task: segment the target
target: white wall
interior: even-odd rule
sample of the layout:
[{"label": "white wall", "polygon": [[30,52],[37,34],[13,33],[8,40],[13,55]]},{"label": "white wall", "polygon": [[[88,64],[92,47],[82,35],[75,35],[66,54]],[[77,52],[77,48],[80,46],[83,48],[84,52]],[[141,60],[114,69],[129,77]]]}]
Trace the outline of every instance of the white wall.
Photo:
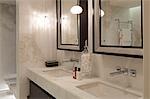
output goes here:
[{"label": "white wall", "polygon": [[[45,61],[52,60],[54,60],[56,57],[56,11],[56,1],[54,0],[17,0],[17,10],[18,20],[17,24],[18,28],[17,48],[17,74],[18,72],[17,78],[18,76],[17,84],[18,88],[17,89],[18,92],[17,99],[26,99],[29,93],[29,82],[26,76],[26,69],[29,67],[43,67],[45,63]],[[46,19],[45,17],[46,15]]]},{"label": "white wall", "polygon": [[150,18],[149,20],[150,16],[150,1],[148,0],[144,0],[144,99],[150,99],[150,71],[149,73],[150,69],[150,41],[149,37],[150,39],[150,33],[149,35],[150,31]]},{"label": "white wall", "polygon": [[3,77],[9,75],[7,74],[12,74],[16,73],[16,7],[15,5],[7,4],[1,4],[0,2],[0,70],[1,68],[0,75]]}]

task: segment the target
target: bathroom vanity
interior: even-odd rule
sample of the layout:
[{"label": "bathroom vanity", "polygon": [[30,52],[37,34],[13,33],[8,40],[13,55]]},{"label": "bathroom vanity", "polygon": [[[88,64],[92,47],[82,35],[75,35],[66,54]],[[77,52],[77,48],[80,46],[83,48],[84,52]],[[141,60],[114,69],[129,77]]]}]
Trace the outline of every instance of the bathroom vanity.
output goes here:
[{"label": "bathroom vanity", "polygon": [[[32,86],[36,86],[37,89],[37,85],[40,86],[40,90],[45,90],[41,92],[47,93],[45,94],[47,95],[43,95],[49,97],[50,95],[50,99],[91,99],[118,99],[119,96],[119,99],[142,99],[142,92],[137,91],[132,89],[133,88],[124,88],[107,82],[100,79],[101,78],[94,77],[90,78],[86,78],[82,80],[77,80],[72,78],[72,71],[67,67],[59,66],[61,67],[51,68],[32,68],[28,69],[27,76],[32,82],[31,83]],[[44,99],[43,97],[42,99]],[[39,90],[39,87],[38,88]]]},{"label": "bathroom vanity", "polygon": [[30,81],[30,96],[29,94],[28,99],[57,99],[55,98],[47,92],[44,90],[39,86],[32,81]]}]

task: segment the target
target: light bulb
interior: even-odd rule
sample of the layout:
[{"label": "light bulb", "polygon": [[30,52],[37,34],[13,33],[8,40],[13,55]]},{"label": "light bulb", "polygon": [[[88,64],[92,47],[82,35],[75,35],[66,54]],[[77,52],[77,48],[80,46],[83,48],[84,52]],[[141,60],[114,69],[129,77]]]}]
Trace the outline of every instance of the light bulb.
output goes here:
[{"label": "light bulb", "polygon": [[73,6],[70,11],[71,11],[72,14],[81,14],[83,11],[82,7],[77,5],[75,6]]},{"label": "light bulb", "polygon": [[100,16],[103,17],[105,14],[103,10],[101,8],[100,12]]}]

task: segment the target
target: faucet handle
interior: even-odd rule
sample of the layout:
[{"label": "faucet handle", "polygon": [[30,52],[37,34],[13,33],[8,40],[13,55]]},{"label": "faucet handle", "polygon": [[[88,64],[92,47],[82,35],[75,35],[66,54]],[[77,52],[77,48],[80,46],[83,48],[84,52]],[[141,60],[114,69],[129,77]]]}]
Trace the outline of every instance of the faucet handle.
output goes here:
[{"label": "faucet handle", "polygon": [[133,77],[137,77],[136,76],[137,73],[135,69],[130,69],[129,72],[129,76]]},{"label": "faucet handle", "polygon": [[124,75],[128,75],[129,73],[129,69],[127,68],[122,68],[122,70],[124,73]]},{"label": "faucet handle", "polygon": [[122,68],[119,66],[117,66],[116,69],[117,72],[123,72],[125,74],[123,75],[128,75],[128,68]]},{"label": "faucet handle", "polygon": [[121,71],[121,67],[119,66],[114,67],[116,68],[116,71]]},{"label": "faucet handle", "polygon": [[72,59],[71,57],[70,61],[73,62],[79,62],[79,59]]}]

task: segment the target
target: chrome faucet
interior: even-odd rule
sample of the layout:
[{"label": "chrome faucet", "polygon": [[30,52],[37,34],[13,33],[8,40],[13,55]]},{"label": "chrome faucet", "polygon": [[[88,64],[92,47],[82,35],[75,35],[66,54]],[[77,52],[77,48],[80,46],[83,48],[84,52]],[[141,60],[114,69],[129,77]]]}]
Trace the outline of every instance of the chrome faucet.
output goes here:
[{"label": "chrome faucet", "polygon": [[61,61],[64,62],[79,62],[79,59],[75,59],[71,58],[71,59]]},{"label": "chrome faucet", "polygon": [[72,59],[66,59],[60,62],[60,65],[64,64],[62,63],[67,63],[71,62],[75,64],[78,63],[79,63],[79,59],[75,59],[71,58]]},{"label": "chrome faucet", "polygon": [[128,75],[128,68],[126,68],[116,67],[116,71],[111,73],[110,72],[110,76],[121,75],[119,74],[124,74]]},{"label": "chrome faucet", "polygon": [[122,67],[118,66],[117,65],[116,70],[117,71],[110,73],[110,76],[114,76],[123,74],[128,76],[135,77],[136,77],[137,71],[134,69],[124,68],[120,68]]}]

